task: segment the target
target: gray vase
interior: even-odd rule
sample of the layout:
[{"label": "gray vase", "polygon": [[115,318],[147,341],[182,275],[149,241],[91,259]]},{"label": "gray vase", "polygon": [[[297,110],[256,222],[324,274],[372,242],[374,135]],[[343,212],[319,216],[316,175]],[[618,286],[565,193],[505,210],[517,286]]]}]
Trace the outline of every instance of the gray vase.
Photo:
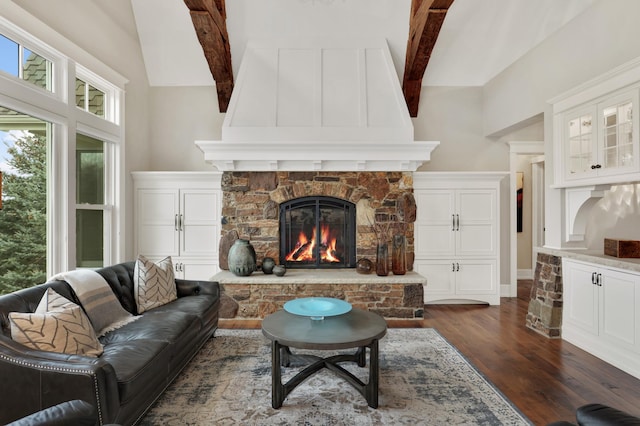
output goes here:
[{"label": "gray vase", "polygon": [[250,276],[256,269],[256,254],[254,248],[247,239],[237,239],[229,250],[228,257],[228,266],[230,271],[237,276]]},{"label": "gray vase", "polygon": [[274,266],[275,266],[275,261],[273,258],[269,257],[265,257],[262,262],[262,270],[264,274],[272,274]]}]

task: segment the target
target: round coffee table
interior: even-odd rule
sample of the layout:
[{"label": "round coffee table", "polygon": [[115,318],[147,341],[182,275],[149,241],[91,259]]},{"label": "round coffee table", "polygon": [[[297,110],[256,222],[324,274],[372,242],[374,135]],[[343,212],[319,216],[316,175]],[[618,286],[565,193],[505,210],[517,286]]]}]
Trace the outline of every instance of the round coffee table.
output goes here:
[{"label": "round coffee table", "polygon": [[[313,320],[308,317],[295,315],[282,310],[265,317],[262,323],[262,333],[272,341],[272,407],[277,409],[281,407],[287,395],[307,378],[323,368],[327,368],[343,378],[362,394],[371,408],[378,408],[379,361],[378,352],[378,341],[386,334],[387,326],[386,321],[380,315],[360,309],[353,309],[345,314],[327,317],[321,320]],[[342,362],[356,362],[361,368],[366,365],[366,348],[369,348],[369,380],[366,384],[338,364]],[[283,385],[281,366],[289,366],[290,359],[310,360],[314,361]],[[292,354],[290,348],[318,350],[333,350],[357,348],[356,354],[341,354],[323,358],[313,355]]]}]

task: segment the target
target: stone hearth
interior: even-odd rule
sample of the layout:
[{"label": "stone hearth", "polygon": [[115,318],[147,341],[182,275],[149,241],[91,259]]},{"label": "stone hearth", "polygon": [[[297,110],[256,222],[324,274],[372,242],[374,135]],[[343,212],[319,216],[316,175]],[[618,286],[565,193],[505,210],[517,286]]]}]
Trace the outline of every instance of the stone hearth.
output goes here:
[{"label": "stone hearth", "polygon": [[425,278],[414,272],[409,272],[405,275],[380,277],[374,274],[366,275],[356,273],[354,269],[326,270],[295,269],[287,271],[285,276],[266,275],[258,271],[247,277],[236,276],[226,270],[215,275],[212,280],[220,282],[223,289],[222,304],[220,314],[221,318],[231,318],[243,320],[263,318],[267,315],[281,309],[286,301],[304,297],[334,297],[351,303],[353,307],[375,312],[386,318],[423,319]]}]

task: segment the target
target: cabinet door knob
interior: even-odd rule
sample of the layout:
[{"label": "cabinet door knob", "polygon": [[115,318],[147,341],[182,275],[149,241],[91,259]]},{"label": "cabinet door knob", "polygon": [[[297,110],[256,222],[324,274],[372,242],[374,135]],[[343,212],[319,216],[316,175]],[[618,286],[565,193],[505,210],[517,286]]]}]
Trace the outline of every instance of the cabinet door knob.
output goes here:
[{"label": "cabinet door knob", "polygon": [[456,231],[459,231],[460,229],[460,223],[459,214],[456,214]]},{"label": "cabinet door knob", "polygon": [[455,272],[455,264],[456,263],[452,262],[452,272]]},{"label": "cabinet door knob", "polygon": [[457,230],[455,228],[455,214],[452,214],[452,231],[453,231]]},{"label": "cabinet door knob", "polygon": [[595,165],[591,165],[590,167],[592,170],[597,168],[597,166]]},{"label": "cabinet door knob", "polygon": [[460,269],[459,264],[460,263],[456,262],[456,271],[457,273]]},{"label": "cabinet door knob", "polygon": [[596,272],[592,272],[592,284],[595,285],[596,285],[596,277],[597,273]]},{"label": "cabinet door knob", "polygon": [[600,273],[597,274],[597,279],[596,281],[598,286],[602,287],[602,274]]},{"label": "cabinet door knob", "polygon": [[174,221],[174,227],[175,231],[178,231],[179,230],[178,225],[178,214],[175,214]]}]

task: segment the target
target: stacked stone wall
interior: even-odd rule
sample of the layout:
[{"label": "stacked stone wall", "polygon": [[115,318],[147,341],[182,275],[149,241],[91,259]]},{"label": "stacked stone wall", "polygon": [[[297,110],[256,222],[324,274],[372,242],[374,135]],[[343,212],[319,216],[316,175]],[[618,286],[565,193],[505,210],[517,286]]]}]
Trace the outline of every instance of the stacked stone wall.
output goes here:
[{"label": "stacked stone wall", "polygon": [[526,322],[527,327],[549,338],[560,338],[561,334],[563,299],[562,266],[561,258],[550,254],[538,253],[534,277]]},{"label": "stacked stone wall", "polygon": [[266,256],[273,257],[279,264],[279,206],[282,202],[305,196],[330,196],[350,201],[356,205],[356,259],[367,258],[374,261],[378,237],[372,224],[376,222],[389,230],[387,243],[393,234],[404,234],[407,239],[407,258],[408,270],[413,270],[414,250],[414,225],[416,214],[412,174],[403,172],[224,172],[222,179],[223,200],[222,217],[222,242],[220,250],[221,268],[228,269],[225,263],[229,244],[238,237],[250,240],[256,251],[258,262]]},{"label": "stacked stone wall", "polygon": [[246,284],[223,284],[222,306],[220,314],[221,318],[248,319],[260,319],[283,308],[285,302],[296,298],[309,297],[331,297],[347,301],[355,308],[372,311],[386,318],[417,319],[423,318],[423,284],[397,284],[393,283],[377,284],[367,283],[359,284],[355,283],[351,284],[268,284],[262,283],[252,284],[249,276]]}]

